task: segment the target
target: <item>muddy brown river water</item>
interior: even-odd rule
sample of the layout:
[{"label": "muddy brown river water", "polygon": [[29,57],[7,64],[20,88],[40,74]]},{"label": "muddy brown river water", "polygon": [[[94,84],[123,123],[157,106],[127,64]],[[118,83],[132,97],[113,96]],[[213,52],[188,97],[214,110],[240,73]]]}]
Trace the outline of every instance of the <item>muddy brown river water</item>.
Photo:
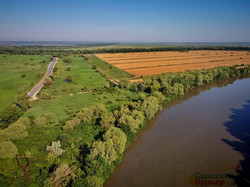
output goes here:
[{"label": "muddy brown river water", "polygon": [[235,181],[229,176],[235,176],[240,182],[245,176],[249,176],[250,130],[250,78],[238,80],[224,80],[192,90],[181,97],[173,100],[164,106],[162,111],[157,114],[138,135],[137,140],[125,151],[123,159],[110,177],[105,183],[104,187],[138,187],[157,186],[172,187],[205,186],[236,186]]}]

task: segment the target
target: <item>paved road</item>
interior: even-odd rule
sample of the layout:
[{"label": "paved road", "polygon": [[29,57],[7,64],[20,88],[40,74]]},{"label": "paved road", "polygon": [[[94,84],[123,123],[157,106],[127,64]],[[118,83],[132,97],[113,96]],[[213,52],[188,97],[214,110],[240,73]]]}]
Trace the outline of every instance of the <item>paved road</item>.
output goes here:
[{"label": "paved road", "polygon": [[35,97],[36,95],[44,85],[45,79],[51,75],[52,75],[53,71],[54,68],[56,64],[58,59],[55,57],[54,56],[53,60],[48,67],[46,74],[40,82],[34,87],[32,89],[27,95],[30,97]]}]

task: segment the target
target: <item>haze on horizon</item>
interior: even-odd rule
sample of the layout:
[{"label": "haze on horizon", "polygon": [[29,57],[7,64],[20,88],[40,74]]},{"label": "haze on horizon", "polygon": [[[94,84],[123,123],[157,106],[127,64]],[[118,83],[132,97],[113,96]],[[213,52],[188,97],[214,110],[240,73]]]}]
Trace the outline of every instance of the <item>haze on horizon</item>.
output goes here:
[{"label": "haze on horizon", "polygon": [[174,1],[166,0],[128,0],[124,1],[114,0],[76,0],[72,1],[68,0],[44,0],[40,1],[26,0],[0,0],[0,41],[78,41],[101,42],[250,42],[250,0],[178,0]]}]

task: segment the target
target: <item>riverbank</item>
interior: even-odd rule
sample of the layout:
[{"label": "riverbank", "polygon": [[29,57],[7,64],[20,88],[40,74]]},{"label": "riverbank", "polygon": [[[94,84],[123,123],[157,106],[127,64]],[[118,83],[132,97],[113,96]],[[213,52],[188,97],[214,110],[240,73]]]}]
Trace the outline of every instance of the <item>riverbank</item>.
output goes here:
[{"label": "riverbank", "polygon": [[[33,158],[32,170],[30,180],[26,181],[22,172],[19,172],[20,168],[12,158],[0,159],[1,170],[5,172],[1,176],[1,183],[6,186],[11,185],[18,185],[22,186],[34,184],[54,185],[58,183],[57,177],[60,178],[60,185],[83,186],[102,186],[104,182],[122,160],[123,153],[135,140],[138,133],[145,127],[146,121],[153,119],[157,112],[161,110],[163,104],[175,98],[183,95],[193,89],[213,82],[219,80],[249,75],[249,67],[235,66],[233,67],[220,67],[211,69],[196,71],[188,71],[181,73],[171,73],[146,77],[143,82],[130,83],[129,81],[123,81],[120,86],[112,85],[108,88],[97,89],[83,96],[79,95],[79,101],[84,102],[87,98],[88,104],[76,103],[84,107],[75,112],[69,109],[74,105],[67,105],[67,118],[58,122],[53,121],[53,115],[47,115],[35,119],[31,116],[24,120],[31,122],[27,126],[22,137],[9,137],[3,133],[7,133],[13,128],[20,128],[19,122],[24,123],[23,119],[11,125],[2,131],[5,143],[9,140],[13,140],[14,144],[18,150],[20,155],[27,155]],[[46,108],[53,107],[52,102],[47,101]],[[65,171],[68,175],[64,176]],[[57,152],[58,148],[61,152]],[[11,176],[15,176],[14,180]]]},{"label": "riverbank", "polygon": [[[236,141],[240,137],[231,136],[231,129],[239,125],[239,129],[236,133],[244,130],[248,132],[245,125],[249,123],[244,116],[238,119],[230,117],[235,113],[232,111],[241,111],[242,114],[247,113],[244,107],[249,99],[250,89],[250,79],[240,79],[233,78],[217,81],[207,85],[192,89],[183,95],[169,102],[164,106],[162,111],[157,113],[155,117],[149,121],[144,129],[137,135],[137,140],[124,153],[123,159],[105,183],[105,187],[122,186],[166,186],[200,186],[197,182],[201,182],[196,174],[214,174],[226,176],[230,174],[234,176],[240,176],[236,169],[237,165],[241,171],[246,166],[239,161],[243,159],[240,153],[233,150],[230,143],[221,139]],[[224,179],[219,180],[224,183],[224,186],[235,183],[229,176]],[[228,122],[235,126],[227,126]],[[244,169],[245,174],[247,169]],[[232,120],[237,122],[236,124]]]}]

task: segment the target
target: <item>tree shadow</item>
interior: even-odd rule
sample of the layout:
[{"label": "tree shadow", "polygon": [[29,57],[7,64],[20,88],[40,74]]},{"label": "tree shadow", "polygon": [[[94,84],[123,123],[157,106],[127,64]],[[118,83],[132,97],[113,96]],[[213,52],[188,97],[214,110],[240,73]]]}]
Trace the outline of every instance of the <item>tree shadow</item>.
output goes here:
[{"label": "tree shadow", "polygon": [[225,126],[227,131],[233,136],[239,140],[237,140],[231,141],[233,140],[222,139],[222,141],[231,146],[233,150],[234,150],[240,153],[245,158],[239,162],[239,167],[236,168],[236,175],[230,175],[229,177],[233,178],[234,179],[237,186],[244,187],[250,186],[250,100],[248,100],[244,106],[243,104],[243,108],[238,110],[234,109],[232,109],[232,113],[229,117],[231,120],[225,123],[224,126]]}]

